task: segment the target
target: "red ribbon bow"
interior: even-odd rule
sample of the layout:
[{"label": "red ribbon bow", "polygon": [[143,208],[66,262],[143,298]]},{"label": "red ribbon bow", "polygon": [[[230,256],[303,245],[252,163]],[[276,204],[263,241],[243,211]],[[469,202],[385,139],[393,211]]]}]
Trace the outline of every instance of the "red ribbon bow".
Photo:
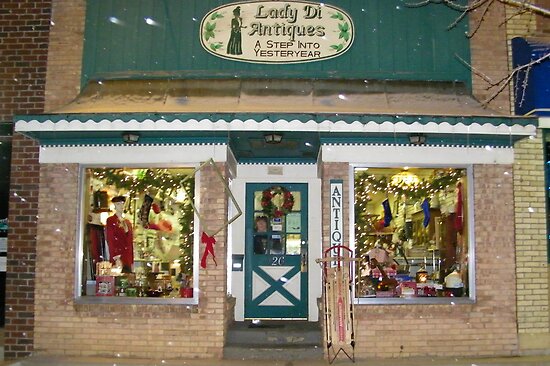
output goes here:
[{"label": "red ribbon bow", "polygon": [[209,252],[212,256],[215,264],[217,267],[217,262],[216,262],[214,250],[214,245],[216,242],[215,238],[212,236],[207,235],[205,232],[202,232],[201,241],[203,243],[206,245],[203,255],[201,259],[201,266],[202,268],[206,268],[206,263]]}]

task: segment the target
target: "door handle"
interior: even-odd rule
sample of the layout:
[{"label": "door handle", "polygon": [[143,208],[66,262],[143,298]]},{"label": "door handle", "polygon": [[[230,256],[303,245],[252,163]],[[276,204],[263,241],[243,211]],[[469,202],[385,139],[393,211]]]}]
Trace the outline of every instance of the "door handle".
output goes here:
[{"label": "door handle", "polygon": [[306,254],[302,254],[301,257],[301,267],[300,271],[304,273],[308,271],[307,261],[307,257]]}]

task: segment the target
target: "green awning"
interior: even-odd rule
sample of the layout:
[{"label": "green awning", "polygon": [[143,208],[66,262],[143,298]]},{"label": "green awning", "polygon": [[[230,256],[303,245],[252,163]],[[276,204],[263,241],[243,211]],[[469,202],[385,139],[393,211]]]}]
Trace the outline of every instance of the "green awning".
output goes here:
[{"label": "green awning", "polygon": [[[537,118],[500,115],[484,107],[471,96],[460,83],[363,80],[322,80],[300,79],[279,80],[259,79],[176,80],[166,79],[134,80],[93,80],[74,101],[60,109],[47,114],[15,116],[15,130],[37,140],[43,145],[122,144],[121,133],[131,131],[140,134],[139,144],[191,143],[228,143],[238,159],[268,158],[287,154],[289,158],[314,160],[321,143],[364,144],[408,144],[410,134],[425,134],[427,144],[477,146],[511,146],[516,140],[536,134]],[[279,145],[277,149],[264,143],[263,135],[272,132],[283,133],[285,146]]]}]

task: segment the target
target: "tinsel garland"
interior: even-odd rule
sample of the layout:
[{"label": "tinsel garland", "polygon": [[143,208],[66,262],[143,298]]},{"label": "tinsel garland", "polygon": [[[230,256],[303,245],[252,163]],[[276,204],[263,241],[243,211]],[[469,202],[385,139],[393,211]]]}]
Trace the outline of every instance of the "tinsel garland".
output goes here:
[{"label": "tinsel garland", "polygon": [[441,172],[429,180],[423,179],[418,184],[410,186],[404,184],[396,186],[391,184],[391,176],[383,176],[379,178],[365,171],[355,176],[356,197],[362,192],[368,191],[381,192],[381,191],[400,196],[404,195],[408,198],[413,199],[419,199],[431,196],[435,193],[457,183],[463,175],[463,170],[457,169],[449,169],[444,172]]}]

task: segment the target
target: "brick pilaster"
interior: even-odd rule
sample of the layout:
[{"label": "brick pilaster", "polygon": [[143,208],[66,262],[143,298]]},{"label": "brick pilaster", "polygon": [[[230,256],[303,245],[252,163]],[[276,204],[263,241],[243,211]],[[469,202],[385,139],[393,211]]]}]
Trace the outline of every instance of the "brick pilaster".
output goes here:
[{"label": "brick pilaster", "polygon": [[52,15],[53,13],[53,23],[50,36],[48,59],[48,68],[46,82],[46,90],[45,94],[46,98],[45,110],[48,111],[58,108],[68,103],[77,96],[80,90],[80,82],[83,52],[84,36],[85,10],[86,0],[55,0],[53,4]]},{"label": "brick pilaster", "polygon": [[[36,242],[36,230],[39,174],[38,163],[38,146],[32,141],[21,136],[14,136],[12,143],[11,187],[9,201],[9,222],[6,295],[5,358],[10,359],[27,356],[33,351],[34,335],[34,297]],[[47,59],[48,38],[50,26],[51,1],[5,0],[0,3],[0,84],[0,122],[11,122],[14,114],[34,114],[44,112],[44,94]]]},{"label": "brick pilaster", "polygon": [[[550,344],[550,331],[548,258],[546,214],[546,191],[544,175],[544,161],[542,136],[542,130],[536,138],[523,140],[515,145],[515,155],[516,159],[514,167],[516,260],[518,308],[518,331],[523,342],[523,349],[542,348],[547,349]],[[539,343],[544,339],[544,343]]]}]

